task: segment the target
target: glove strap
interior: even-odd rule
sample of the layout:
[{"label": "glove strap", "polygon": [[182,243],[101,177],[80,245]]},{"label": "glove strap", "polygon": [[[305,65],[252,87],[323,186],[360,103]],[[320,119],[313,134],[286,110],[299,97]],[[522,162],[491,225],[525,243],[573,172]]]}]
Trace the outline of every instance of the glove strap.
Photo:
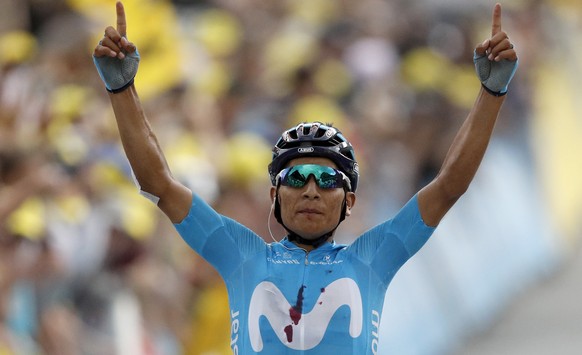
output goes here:
[{"label": "glove strap", "polygon": [[506,95],[507,93],[507,91],[503,92],[497,92],[493,91],[488,88],[482,83],[482,87],[490,94],[497,97],[501,97]]},{"label": "glove strap", "polygon": [[132,78],[129,82],[122,87],[117,89],[110,89],[106,87],[105,87],[108,92],[114,94],[120,93],[124,91],[134,84],[134,78]]}]

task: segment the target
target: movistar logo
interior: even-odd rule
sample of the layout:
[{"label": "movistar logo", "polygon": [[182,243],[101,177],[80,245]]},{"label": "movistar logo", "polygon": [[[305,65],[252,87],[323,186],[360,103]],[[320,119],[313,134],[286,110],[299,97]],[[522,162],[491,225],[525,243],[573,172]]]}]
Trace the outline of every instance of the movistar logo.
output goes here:
[{"label": "movistar logo", "polygon": [[291,305],[279,289],[273,283],[266,281],[262,282],[255,288],[250,303],[248,320],[251,345],[255,353],[263,350],[263,342],[259,326],[259,320],[262,315],[267,319],[281,343],[294,350],[308,350],[317,346],[322,340],[331,319],[337,310],[346,304],[350,309],[351,314],[349,326],[349,333],[351,337],[355,338],[361,335],[363,318],[362,311],[362,301],[360,291],[354,280],[347,278],[342,278],[333,282],[323,290],[310,313],[302,313],[303,289],[300,289],[297,302],[301,307]]},{"label": "movistar logo", "polygon": [[298,153],[310,153],[314,151],[314,148],[312,147],[301,147],[303,148],[298,148]]}]

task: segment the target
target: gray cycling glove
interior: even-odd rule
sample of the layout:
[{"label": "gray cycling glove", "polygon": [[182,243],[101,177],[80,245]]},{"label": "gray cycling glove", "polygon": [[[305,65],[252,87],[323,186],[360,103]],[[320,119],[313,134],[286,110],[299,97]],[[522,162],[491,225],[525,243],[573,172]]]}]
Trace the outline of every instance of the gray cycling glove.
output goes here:
[{"label": "gray cycling glove", "polygon": [[486,54],[479,56],[475,50],[473,59],[477,75],[483,86],[488,92],[496,96],[502,96],[506,94],[508,89],[508,86],[516,71],[518,66],[518,60],[512,61],[503,59],[498,62],[489,60]]},{"label": "gray cycling glove", "polygon": [[93,56],[93,60],[99,74],[104,83],[107,90],[112,93],[118,93],[125,90],[132,85],[138,69],[140,58],[137,48],[133,53],[125,53],[125,59],[119,59],[116,57],[107,57],[109,56],[97,57]]}]

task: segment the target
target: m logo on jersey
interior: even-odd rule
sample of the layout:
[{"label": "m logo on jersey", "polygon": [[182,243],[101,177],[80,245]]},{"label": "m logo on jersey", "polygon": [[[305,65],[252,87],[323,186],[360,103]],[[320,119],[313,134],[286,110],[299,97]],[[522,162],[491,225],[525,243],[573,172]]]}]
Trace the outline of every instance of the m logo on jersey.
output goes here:
[{"label": "m logo on jersey", "polygon": [[[266,281],[260,283],[253,292],[250,304],[248,320],[251,345],[255,353],[263,350],[263,342],[259,325],[260,316],[265,316],[281,343],[294,350],[308,350],[317,346],[323,338],[332,317],[341,306],[347,305],[350,309],[349,335],[355,339],[361,334],[363,321],[361,292],[354,280],[347,278],[342,278],[333,282],[325,288],[325,292],[321,293],[313,308],[309,313],[294,315],[292,311],[298,309],[291,305],[279,289],[273,283]],[[303,297],[301,290],[299,299]]]}]

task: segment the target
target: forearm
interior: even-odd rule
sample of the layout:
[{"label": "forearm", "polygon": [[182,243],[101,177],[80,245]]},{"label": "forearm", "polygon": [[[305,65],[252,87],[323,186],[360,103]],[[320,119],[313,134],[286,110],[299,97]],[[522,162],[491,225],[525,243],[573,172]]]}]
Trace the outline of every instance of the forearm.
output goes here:
[{"label": "forearm", "polygon": [[424,221],[431,226],[437,226],[447,212],[466,191],[474,177],[481,162],[491,138],[496,121],[505,97],[494,97],[481,88],[481,90],[472,109],[456,135],[437,176],[434,180],[419,192],[418,198],[420,211]]},{"label": "forearm", "polygon": [[112,105],[115,115],[120,136],[125,153],[129,161],[136,178],[141,186],[142,190],[157,196],[161,196],[171,182],[171,175],[170,170],[154,133],[144,113],[135,87],[133,85],[126,90],[120,93],[114,94],[109,94]]},{"label": "forearm", "polygon": [[455,137],[443,163],[441,170],[438,175],[437,180],[447,197],[452,200],[458,199],[468,188],[475,175],[480,164],[483,158],[491,138],[498,115],[504,100],[505,96],[496,97],[489,94],[482,88],[472,109]]}]

